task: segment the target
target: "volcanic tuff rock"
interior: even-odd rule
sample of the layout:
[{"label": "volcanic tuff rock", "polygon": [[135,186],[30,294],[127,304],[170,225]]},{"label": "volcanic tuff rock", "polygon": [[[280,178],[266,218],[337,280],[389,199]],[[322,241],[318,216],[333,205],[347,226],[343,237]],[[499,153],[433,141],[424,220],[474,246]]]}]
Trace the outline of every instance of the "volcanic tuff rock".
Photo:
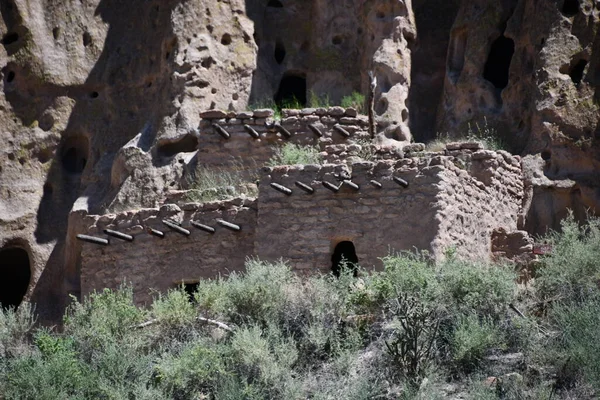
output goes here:
[{"label": "volcanic tuff rock", "polygon": [[568,206],[581,218],[599,208],[600,196],[598,140],[600,136],[600,4],[592,0],[468,0],[220,0],[86,0],[78,2],[39,0],[2,0],[0,6],[0,250],[25,249],[31,274],[26,297],[37,301],[43,314],[61,310],[65,294],[78,288],[77,248],[66,238],[79,228],[69,224],[69,213],[95,213],[159,206],[169,190],[184,188],[188,174],[201,159],[195,151],[203,148],[200,113],[209,110],[230,119],[229,112],[247,110],[249,102],[260,108],[294,96],[307,105],[313,97],[335,104],[354,91],[366,93],[369,84],[367,72],[372,69],[377,77],[375,112],[379,115],[380,129],[376,144],[398,154],[411,138],[421,142],[434,138],[438,131],[457,138],[480,128],[497,133],[514,153],[523,154],[526,198],[520,227],[536,234],[557,225]]}]

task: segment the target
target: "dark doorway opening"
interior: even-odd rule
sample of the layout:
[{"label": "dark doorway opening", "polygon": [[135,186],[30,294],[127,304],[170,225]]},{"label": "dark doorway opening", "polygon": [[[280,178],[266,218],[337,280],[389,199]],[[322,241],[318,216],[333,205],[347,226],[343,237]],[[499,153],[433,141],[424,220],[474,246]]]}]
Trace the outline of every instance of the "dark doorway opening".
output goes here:
[{"label": "dark doorway opening", "polygon": [[350,271],[356,278],[358,271],[358,258],[356,254],[354,244],[350,241],[342,241],[336,245],[332,257],[332,271],[335,276],[339,277],[343,270]]},{"label": "dark doorway opening", "polygon": [[576,15],[579,11],[579,1],[577,0],[565,0],[563,4],[562,10],[561,10],[564,15],[570,17]]},{"label": "dark doorway opening", "polygon": [[177,140],[172,140],[161,142],[160,141],[157,147],[157,151],[160,156],[166,157],[170,157],[174,156],[179,153],[184,152],[195,152],[198,146],[198,141],[197,137],[191,134],[188,134]]},{"label": "dark doorway opening", "polygon": [[31,276],[30,267],[30,263],[28,253],[23,248],[11,247],[0,250],[0,305],[5,309],[12,307],[16,307],[21,303],[29,285]]},{"label": "dark doorway opening", "polygon": [[275,59],[278,64],[281,64],[285,58],[286,52],[284,45],[280,42],[277,42],[275,47],[274,56]]},{"label": "dark doorway opening", "polygon": [[194,295],[196,292],[198,288],[199,284],[199,282],[184,282],[182,285],[184,290],[188,296],[189,301],[193,303],[195,303],[196,299],[195,301]]},{"label": "dark doorway opening", "polygon": [[306,78],[300,75],[290,74],[283,77],[280,83],[279,88],[274,98],[276,105],[281,108],[291,108],[292,105],[306,106]]},{"label": "dark doorway opening", "polygon": [[492,83],[496,88],[503,89],[508,85],[509,77],[509,70],[513,54],[514,54],[514,40],[501,36],[493,42],[484,69],[483,77]]},{"label": "dark doorway opening", "polygon": [[267,7],[278,8],[283,8],[283,4],[278,0],[270,0],[267,5]]},{"label": "dark doorway opening", "polygon": [[67,172],[74,174],[78,174],[83,172],[87,162],[89,151],[89,143],[87,137],[81,135],[69,137],[62,146],[61,157],[62,165]]},{"label": "dark doorway opening", "polygon": [[575,86],[579,86],[579,85],[583,78],[584,74],[584,70],[587,65],[587,61],[583,59],[581,59],[572,67],[569,73],[569,75],[572,81],[575,85]]}]

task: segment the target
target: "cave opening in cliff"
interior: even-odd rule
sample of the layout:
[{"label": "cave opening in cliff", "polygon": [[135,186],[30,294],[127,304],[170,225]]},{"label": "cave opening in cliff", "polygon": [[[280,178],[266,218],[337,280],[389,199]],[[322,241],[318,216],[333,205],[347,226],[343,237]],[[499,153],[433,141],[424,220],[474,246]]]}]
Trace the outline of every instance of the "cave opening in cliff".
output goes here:
[{"label": "cave opening in cliff", "polygon": [[15,32],[9,32],[5,34],[2,39],[1,42],[3,45],[9,45],[18,41],[19,39],[19,34]]},{"label": "cave opening in cliff", "polygon": [[164,142],[159,142],[157,146],[157,151],[160,156],[165,157],[170,157],[174,156],[179,153],[186,152],[193,152],[197,150],[198,144],[198,138],[191,134],[187,134],[181,138],[177,140],[171,140]]},{"label": "cave opening in cliff", "polygon": [[283,4],[278,0],[270,0],[267,5],[267,7],[278,8],[283,8]]},{"label": "cave opening in cliff", "polygon": [[356,278],[358,270],[358,259],[353,242],[349,241],[342,241],[337,244],[331,257],[332,263],[332,272],[334,276],[339,277],[342,271],[346,270],[352,273]]},{"label": "cave opening in cliff", "polygon": [[514,53],[514,41],[502,35],[493,42],[486,63],[485,62],[483,77],[494,85],[497,89],[503,89],[508,85],[510,64]]},{"label": "cave opening in cliff", "polygon": [[569,75],[572,81],[575,85],[575,86],[579,86],[583,78],[584,74],[584,70],[587,65],[587,60],[581,59],[570,68]]},{"label": "cave opening in cliff", "polygon": [[7,247],[0,250],[0,305],[5,309],[12,307],[16,307],[21,303],[29,285],[31,276],[29,255],[26,250],[18,247]]},{"label": "cave opening in cliff", "polygon": [[276,104],[279,108],[291,108],[296,105],[305,106],[307,101],[306,90],[306,77],[300,74],[287,74],[282,79],[280,83],[279,88],[275,95],[274,100]]},{"label": "cave opening in cliff", "polygon": [[565,0],[561,11],[565,16],[569,16],[570,17],[576,15],[579,11],[579,1],[577,0]]},{"label": "cave opening in cliff", "polygon": [[274,53],[274,57],[277,64],[281,64],[283,61],[286,55],[286,51],[284,46],[279,40],[276,44]]},{"label": "cave opening in cliff", "polygon": [[87,137],[80,135],[70,137],[63,143],[61,154],[61,161],[64,169],[69,173],[76,174],[82,173],[87,163],[89,152],[89,143]]}]

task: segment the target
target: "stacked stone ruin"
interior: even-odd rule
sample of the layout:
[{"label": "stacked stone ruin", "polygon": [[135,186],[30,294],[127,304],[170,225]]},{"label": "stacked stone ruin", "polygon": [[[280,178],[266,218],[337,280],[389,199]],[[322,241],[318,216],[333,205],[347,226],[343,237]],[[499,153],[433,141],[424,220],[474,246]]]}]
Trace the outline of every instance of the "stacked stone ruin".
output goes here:
[{"label": "stacked stone ruin", "polygon": [[[478,142],[449,144],[440,152],[425,152],[422,144],[408,145],[392,159],[359,160],[348,156],[332,164],[261,167],[257,198],[241,197],[198,204],[181,199],[170,201],[158,208],[135,210],[106,215],[78,215],[77,234],[107,240],[102,244],[78,239],[82,296],[104,287],[116,287],[124,281],[132,282],[138,303],[150,301],[151,290],[166,290],[179,284],[241,271],[248,256],[273,261],[283,258],[296,271],[302,274],[327,273],[332,270],[332,256],[338,244],[344,242],[353,243],[360,266],[367,268],[382,268],[381,258],[392,252],[419,249],[429,251],[434,259],[442,259],[448,248],[456,248],[461,256],[486,260],[493,254],[492,239],[500,243],[495,232],[516,233],[523,196],[522,172],[519,158],[506,152],[483,150]],[[214,139],[222,145],[236,141],[250,143],[257,149],[273,149],[260,144],[264,141],[270,145],[287,141],[319,145],[324,149],[367,135],[365,118],[338,107],[329,109],[286,110],[280,123],[291,135],[282,134],[270,110],[231,114],[213,111],[204,113],[200,131],[199,160],[203,160],[200,150]],[[349,138],[335,130],[336,123],[349,129]],[[319,124],[320,136],[308,128],[309,124]],[[255,139],[244,125],[252,127],[260,136]],[[112,231],[131,236],[131,240],[116,237]],[[229,135],[217,132],[216,124]]]}]

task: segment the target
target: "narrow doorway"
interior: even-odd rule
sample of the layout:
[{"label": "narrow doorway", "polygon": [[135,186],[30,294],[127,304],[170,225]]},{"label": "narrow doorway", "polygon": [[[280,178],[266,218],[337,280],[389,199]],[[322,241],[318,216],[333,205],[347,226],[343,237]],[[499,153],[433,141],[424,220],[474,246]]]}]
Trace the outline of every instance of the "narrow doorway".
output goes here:
[{"label": "narrow doorway", "polygon": [[280,83],[279,88],[275,96],[274,100],[279,108],[290,108],[298,106],[306,107],[307,98],[306,89],[306,77],[298,74],[288,74],[283,77]]},{"label": "narrow doorway", "polygon": [[195,299],[194,295],[198,289],[199,283],[200,282],[183,282],[182,285],[184,290],[188,297],[188,299],[191,303],[195,303],[196,299]]},{"label": "narrow doorway", "polygon": [[9,247],[0,250],[0,305],[5,309],[19,306],[29,286],[31,276],[29,255],[26,250],[16,247]]},{"label": "narrow doorway", "polygon": [[332,273],[338,278],[343,270],[349,270],[356,278],[358,271],[358,257],[357,257],[354,245],[351,241],[342,241],[336,245],[332,257]]}]

